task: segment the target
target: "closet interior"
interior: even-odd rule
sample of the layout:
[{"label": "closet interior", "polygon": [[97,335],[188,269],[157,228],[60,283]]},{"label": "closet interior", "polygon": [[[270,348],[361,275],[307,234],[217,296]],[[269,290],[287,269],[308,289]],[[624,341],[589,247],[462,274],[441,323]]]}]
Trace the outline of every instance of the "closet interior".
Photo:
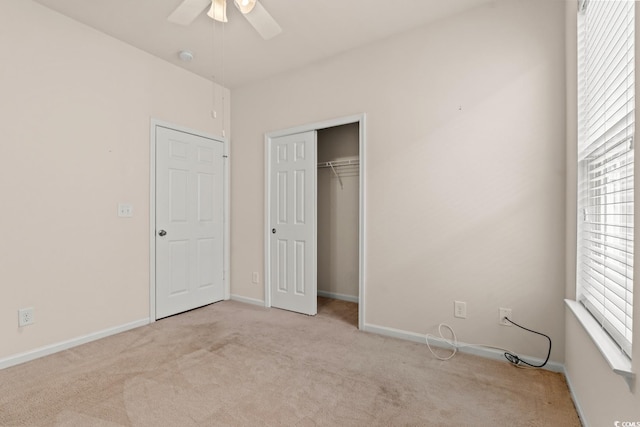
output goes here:
[{"label": "closet interior", "polygon": [[317,159],[318,163],[317,184],[317,280],[318,296],[355,303],[359,303],[359,178],[360,174],[359,161],[359,123],[354,123],[318,130],[317,135]]}]

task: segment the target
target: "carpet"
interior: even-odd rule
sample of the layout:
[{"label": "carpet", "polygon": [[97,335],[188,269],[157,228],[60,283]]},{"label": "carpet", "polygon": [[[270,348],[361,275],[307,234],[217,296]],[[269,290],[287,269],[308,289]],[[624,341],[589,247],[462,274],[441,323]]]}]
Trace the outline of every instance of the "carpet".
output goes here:
[{"label": "carpet", "polygon": [[449,361],[435,360],[425,345],[362,332],[357,329],[357,304],[319,298],[319,314],[312,317],[276,309],[268,309],[232,301],[225,301],[158,321],[152,324],[0,371],[0,426],[465,426],[580,426],[579,420],[563,375],[543,370],[518,369],[506,363],[461,353]]}]

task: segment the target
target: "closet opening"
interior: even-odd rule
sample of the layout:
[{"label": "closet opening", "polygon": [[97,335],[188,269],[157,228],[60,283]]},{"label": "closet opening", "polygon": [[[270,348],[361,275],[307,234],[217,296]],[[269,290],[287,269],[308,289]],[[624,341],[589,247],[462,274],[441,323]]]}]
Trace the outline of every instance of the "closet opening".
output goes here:
[{"label": "closet opening", "polygon": [[360,240],[359,236],[360,224],[360,182],[359,123],[356,122],[317,130],[317,300],[318,314],[338,318],[358,328],[358,309],[360,285]]},{"label": "closet opening", "polygon": [[265,134],[265,294],[265,307],[272,307],[309,315],[325,314],[342,319],[363,330],[366,324],[366,244],[366,115],[364,113],[272,132]]}]

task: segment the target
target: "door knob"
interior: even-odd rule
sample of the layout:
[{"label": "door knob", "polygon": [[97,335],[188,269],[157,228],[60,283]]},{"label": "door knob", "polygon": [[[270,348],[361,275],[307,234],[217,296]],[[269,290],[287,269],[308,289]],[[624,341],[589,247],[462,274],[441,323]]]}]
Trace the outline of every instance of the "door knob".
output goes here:
[{"label": "door knob", "polygon": [[159,236],[164,236],[168,233],[164,230],[161,230],[158,232]]},{"label": "door knob", "polygon": [[272,230],[272,234],[275,234],[276,233],[276,229],[274,227]]}]

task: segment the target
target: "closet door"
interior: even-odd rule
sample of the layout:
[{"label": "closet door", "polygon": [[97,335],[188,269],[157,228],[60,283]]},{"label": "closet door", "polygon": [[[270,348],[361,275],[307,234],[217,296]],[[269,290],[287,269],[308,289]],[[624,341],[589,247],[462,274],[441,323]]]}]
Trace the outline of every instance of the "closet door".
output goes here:
[{"label": "closet door", "polygon": [[317,314],[317,265],[316,182],[317,178],[316,159],[317,136],[315,131],[296,134],[271,139],[270,208],[271,227],[270,242],[270,280],[271,306],[310,315]]}]

